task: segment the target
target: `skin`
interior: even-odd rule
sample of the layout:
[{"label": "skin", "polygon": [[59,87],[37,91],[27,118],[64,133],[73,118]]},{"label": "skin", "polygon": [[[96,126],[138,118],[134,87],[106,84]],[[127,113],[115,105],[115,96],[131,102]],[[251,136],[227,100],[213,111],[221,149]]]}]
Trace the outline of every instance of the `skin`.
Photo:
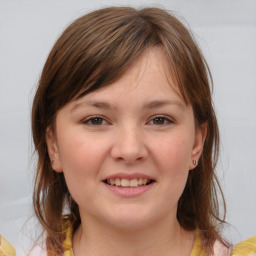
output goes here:
[{"label": "skin", "polygon": [[[178,93],[174,81],[167,71],[167,61],[161,48],[154,47],[148,50],[119,80],[108,86],[91,93],[77,100],[70,102],[59,111],[56,118],[56,128],[54,133],[49,127],[46,138],[50,157],[54,162],[54,169],[58,172],[63,172],[70,192],[72,196],[79,206],[82,224],[75,232],[73,238],[73,248],[75,256],[84,255],[122,255],[126,256],[135,255],[169,255],[189,255],[193,246],[194,233],[183,230],[176,219],[177,204],[185,186],[188,174],[195,166],[192,160],[198,160],[201,155],[206,134],[206,124],[196,128],[193,111],[191,105],[186,105]],[[137,196],[124,197],[111,191],[103,181],[107,176],[121,173],[131,175],[135,173],[152,177],[154,181],[149,190]]]}]

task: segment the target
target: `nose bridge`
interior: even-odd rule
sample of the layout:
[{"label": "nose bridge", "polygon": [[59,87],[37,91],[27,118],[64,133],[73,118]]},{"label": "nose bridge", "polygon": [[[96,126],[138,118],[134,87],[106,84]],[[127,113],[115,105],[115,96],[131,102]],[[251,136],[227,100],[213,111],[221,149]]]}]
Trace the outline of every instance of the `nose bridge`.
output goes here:
[{"label": "nose bridge", "polygon": [[136,162],[139,160],[145,159],[147,156],[147,151],[142,129],[137,125],[134,123],[130,123],[132,124],[126,124],[120,125],[117,129],[117,130],[114,143],[112,150],[112,156],[116,159],[122,160],[128,162],[126,163],[131,163]]}]

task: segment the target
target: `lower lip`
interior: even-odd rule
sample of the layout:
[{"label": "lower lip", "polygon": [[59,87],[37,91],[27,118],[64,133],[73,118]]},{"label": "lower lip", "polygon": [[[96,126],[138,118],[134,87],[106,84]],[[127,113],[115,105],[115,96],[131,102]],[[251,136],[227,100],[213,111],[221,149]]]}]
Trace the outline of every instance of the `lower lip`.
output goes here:
[{"label": "lower lip", "polygon": [[151,189],[153,186],[155,182],[152,183],[148,185],[146,185],[135,187],[124,187],[112,186],[105,183],[104,183],[105,185],[109,190],[122,197],[124,197],[126,198],[139,196],[144,193]]}]

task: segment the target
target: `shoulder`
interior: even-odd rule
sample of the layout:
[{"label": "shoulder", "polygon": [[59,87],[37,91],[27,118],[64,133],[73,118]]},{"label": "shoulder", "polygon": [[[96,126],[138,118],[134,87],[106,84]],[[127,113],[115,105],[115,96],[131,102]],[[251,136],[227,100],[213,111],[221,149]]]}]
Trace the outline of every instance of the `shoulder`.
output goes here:
[{"label": "shoulder", "polygon": [[256,236],[254,236],[250,238],[237,244],[232,248],[228,248],[218,241],[215,242],[214,247],[214,254],[211,256],[224,256],[228,255],[237,256],[256,256]]},{"label": "shoulder", "polygon": [[47,252],[42,246],[38,245],[36,246],[29,252],[28,256],[47,256]]},{"label": "shoulder", "polygon": [[200,235],[200,232],[197,228],[196,233],[196,235],[193,248],[191,253],[190,256],[207,256],[205,255],[212,256],[229,256],[231,255],[232,247],[227,244],[226,246],[221,242],[217,240],[214,242],[213,249],[212,253],[208,254],[204,248],[202,244],[203,244],[203,240]]},{"label": "shoulder", "polygon": [[[72,229],[73,229],[71,221],[66,218],[63,218],[63,222],[62,225],[64,237],[63,246],[64,251],[63,256],[73,256],[72,247]],[[47,251],[45,242],[42,238],[42,241],[39,242],[29,251],[28,256],[47,256]]]},{"label": "shoulder", "polygon": [[232,256],[256,256],[256,236],[254,236],[250,238],[235,245],[232,251]]},{"label": "shoulder", "polygon": [[64,256],[69,256],[73,255],[72,248],[72,239],[73,227],[71,221],[68,219],[67,219],[63,221],[63,231],[65,238],[63,242]]},{"label": "shoulder", "polygon": [[4,238],[0,235],[0,255],[3,256],[15,256],[16,254],[14,247]]},{"label": "shoulder", "polygon": [[230,256],[231,254],[232,248],[231,246],[229,247],[224,246],[220,241],[216,240],[214,244],[213,251],[215,252],[210,256]]},{"label": "shoulder", "polygon": [[[64,237],[63,245],[63,249],[64,251],[63,256],[73,256],[72,247],[72,233],[73,229],[71,221],[65,216],[63,219],[62,226]],[[47,256],[46,244],[39,244],[33,248],[29,254],[29,256]]]}]

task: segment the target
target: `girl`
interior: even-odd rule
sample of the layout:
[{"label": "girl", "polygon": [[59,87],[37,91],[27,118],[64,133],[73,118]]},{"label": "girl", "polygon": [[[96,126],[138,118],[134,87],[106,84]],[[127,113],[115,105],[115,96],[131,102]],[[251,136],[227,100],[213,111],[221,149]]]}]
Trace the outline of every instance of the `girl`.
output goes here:
[{"label": "girl", "polygon": [[219,149],[219,135],[217,122],[212,104],[210,87],[211,77],[207,64],[191,34],[175,17],[160,9],[152,8],[137,10],[130,8],[114,7],[95,11],[78,19],[67,28],[56,42],[45,64],[33,104],[32,115],[33,138],[38,157],[38,162],[34,193],[34,204],[35,212],[45,231],[46,255],[125,255],[162,255],[230,255],[231,247],[220,234],[220,224],[224,223],[224,218],[220,217],[217,190],[221,191],[215,172]]}]

